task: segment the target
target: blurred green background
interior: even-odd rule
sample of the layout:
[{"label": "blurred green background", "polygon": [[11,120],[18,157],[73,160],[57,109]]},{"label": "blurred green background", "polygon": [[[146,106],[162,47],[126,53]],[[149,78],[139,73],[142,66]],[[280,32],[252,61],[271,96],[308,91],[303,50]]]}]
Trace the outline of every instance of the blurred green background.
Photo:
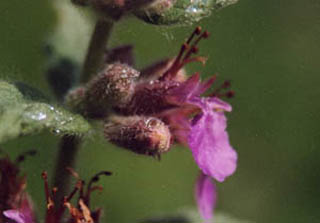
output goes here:
[{"label": "blurred green background", "polygon": [[[201,71],[204,78],[218,72],[220,82],[226,79],[232,80],[232,88],[236,93],[236,97],[230,100],[234,110],[228,115],[229,121],[228,128],[232,144],[239,154],[238,171],[224,183],[218,184],[219,196],[217,211],[227,213],[234,217],[260,223],[279,222],[297,223],[304,222],[312,223],[320,222],[320,149],[320,98],[320,0],[241,0],[236,4],[222,10],[198,24],[211,32],[211,38],[200,43],[200,54],[209,57],[206,67],[196,64],[187,67],[190,72]],[[158,162],[151,158],[140,156],[110,145],[101,137],[93,134],[83,145],[79,155],[76,169],[85,180],[102,169],[114,172],[112,177],[102,178],[100,182],[105,188],[101,194],[95,194],[93,204],[104,207],[104,222],[129,223],[160,213],[171,212],[182,207],[194,207],[193,186],[197,173],[197,167],[194,162],[190,151],[186,148],[175,147]],[[21,80],[51,95],[45,78],[46,60],[43,51],[44,43],[53,36],[60,17],[53,5],[54,1],[32,0],[0,1],[0,74],[2,79]],[[170,28],[151,26],[131,17],[116,26],[111,41],[112,46],[128,43],[134,44],[137,65],[138,69],[160,58],[176,55],[180,45],[195,26]],[[48,170],[51,177],[57,150],[58,138],[47,133],[35,136],[21,138],[0,146],[14,157],[27,149],[36,149],[40,152],[36,157],[27,159],[22,165],[28,176],[29,191],[34,199],[37,210],[42,213],[45,207],[43,189],[40,175],[42,170]],[[86,46],[75,43],[77,59],[81,60]],[[83,31],[82,41],[86,41],[90,35],[90,29]],[[80,26],[69,26],[70,32],[77,32]],[[80,18],[87,19],[85,13],[79,9]]]}]

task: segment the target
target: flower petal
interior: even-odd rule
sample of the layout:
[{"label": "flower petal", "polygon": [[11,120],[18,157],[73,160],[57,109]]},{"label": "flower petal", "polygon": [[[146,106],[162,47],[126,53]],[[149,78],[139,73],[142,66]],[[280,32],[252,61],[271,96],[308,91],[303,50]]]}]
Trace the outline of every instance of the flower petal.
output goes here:
[{"label": "flower petal", "polygon": [[16,210],[15,210],[11,209],[13,210],[8,210],[3,212],[3,213],[6,217],[15,221],[18,223],[33,223],[31,222],[27,222],[24,215],[20,211]]},{"label": "flower petal", "polygon": [[233,111],[232,110],[232,106],[227,103],[216,97],[208,98],[210,97],[202,97],[204,98],[197,97],[193,97],[188,100],[188,103],[193,105],[197,106],[203,110],[203,112],[207,112],[211,110],[221,110],[229,112]]},{"label": "flower petal", "polygon": [[203,113],[195,117],[190,131],[188,139],[188,143],[192,151],[194,159],[203,173],[212,177],[221,182],[225,180],[225,178],[233,174],[236,168],[237,154],[234,150],[229,143],[229,139],[226,130],[226,118],[223,112],[217,112],[210,109],[205,109]]},{"label": "flower petal", "polygon": [[205,92],[208,88],[210,88],[213,83],[215,79],[216,78],[212,78],[203,83],[200,82],[200,77],[199,73],[195,73],[197,74],[192,75],[189,79],[184,82],[180,84],[180,86],[173,89],[169,92],[169,97],[168,95],[169,100],[171,100],[181,104],[188,103],[189,103],[191,99],[195,98],[199,98],[201,94]]},{"label": "flower petal", "polygon": [[214,210],[217,198],[216,188],[209,176],[205,175],[206,174],[201,173],[196,183],[195,190],[195,195],[199,211],[203,219],[208,220],[212,219],[213,215],[213,210]]}]

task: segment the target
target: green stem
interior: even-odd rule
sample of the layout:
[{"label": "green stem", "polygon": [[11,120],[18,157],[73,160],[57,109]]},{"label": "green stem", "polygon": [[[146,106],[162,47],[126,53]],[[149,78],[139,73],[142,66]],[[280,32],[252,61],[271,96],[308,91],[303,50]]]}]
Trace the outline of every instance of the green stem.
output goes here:
[{"label": "green stem", "polygon": [[[77,154],[81,143],[81,138],[76,136],[69,136],[65,135],[61,140],[59,147],[59,151],[56,164],[54,176],[53,185],[58,188],[55,197],[56,207],[59,207],[62,198],[67,195],[68,190],[69,192],[70,180],[70,173],[66,171],[66,167],[73,167],[75,163]],[[103,63],[103,57],[106,47],[108,40],[110,36],[113,25],[113,21],[102,20],[98,20],[97,22],[91,38],[88,50],[83,66],[82,75],[81,73],[80,82],[85,83],[91,79],[91,77],[97,73],[101,67]]]},{"label": "green stem", "polygon": [[107,20],[102,20],[102,19],[97,21],[93,34],[91,38],[90,43],[85,60],[83,67],[82,74],[80,79],[80,83],[87,83],[91,78],[93,76],[98,72],[101,67],[103,63],[103,55],[104,55],[107,43],[110,36],[113,25],[113,21]]}]

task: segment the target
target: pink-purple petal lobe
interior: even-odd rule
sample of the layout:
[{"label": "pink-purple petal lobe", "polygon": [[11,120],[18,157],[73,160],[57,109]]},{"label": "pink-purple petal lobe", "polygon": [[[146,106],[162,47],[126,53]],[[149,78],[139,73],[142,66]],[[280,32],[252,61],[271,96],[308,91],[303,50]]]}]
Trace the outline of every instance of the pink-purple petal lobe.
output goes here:
[{"label": "pink-purple petal lobe", "polygon": [[195,121],[192,122],[192,124],[188,139],[188,143],[191,150],[194,158],[199,167],[203,172],[203,173],[212,177],[218,181],[221,182],[225,180],[225,178],[233,174],[236,168],[237,158],[237,154],[231,146],[229,142],[228,134],[226,131],[226,118],[222,111],[214,111],[210,109],[205,109],[203,113],[195,117]]},{"label": "pink-purple petal lobe", "polygon": [[195,195],[197,204],[201,217],[205,220],[211,220],[213,217],[213,210],[214,210],[217,198],[216,188],[212,181],[212,179],[208,176],[202,173],[201,173],[197,180],[195,188]]},{"label": "pink-purple petal lobe", "polygon": [[31,221],[29,222],[26,218],[23,213],[17,210],[7,210],[2,213],[8,218],[15,221],[17,223],[32,223]]},{"label": "pink-purple petal lobe", "polygon": [[171,100],[181,104],[187,103],[194,98],[199,98],[201,94],[203,94],[206,90],[210,88],[213,83],[215,79],[211,78],[203,83],[200,81],[200,77],[199,73],[195,73],[197,74],[192,75],[189,79],[182,83],[180,83],[179,87],[177,87],[173,89],[169,92],[168,98],[172,99]]}]

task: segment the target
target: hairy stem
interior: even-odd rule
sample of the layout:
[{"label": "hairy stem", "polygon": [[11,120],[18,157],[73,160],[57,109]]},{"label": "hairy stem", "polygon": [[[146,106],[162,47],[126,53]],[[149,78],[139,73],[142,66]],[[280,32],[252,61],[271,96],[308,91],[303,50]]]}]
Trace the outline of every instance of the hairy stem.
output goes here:
[{"label": "hairy stem", "polygon": [[[70,173],[66,171],[66,167],[73,167],[75,163],[77,153],[81,144],[81,138],[76,136],[69,136],[65,135],[61,140],[59,147],[59,151],[56,164],[54,178],[53,182],[53,186],[58,187],[58,190],[55,196],[56,207],[58,208],[63,196],[66,196],[69,190],[70,182]],[[103,63],[103,55],[105,51],[107,43],[111,33],[113,22],[105,20],[98,20],[94,29],[90,42],[85,60],[83,66],[82,75],[81,73],[80,82],[85,83],[94,75],[98,72],[100,68]]]},{"label": "hairy stem", "polygon": [[96,24],[93,34],[91,38],[85,61],[83,65],[82,75],[81,75],[80,79],[80,83],[85,83],[89,81],[93,75],[95,75],[99,70],[103,63],[103,55],[105,51],[107,42],[110,36],[113,25],[113,22],[108,20],[99,20]]}]

